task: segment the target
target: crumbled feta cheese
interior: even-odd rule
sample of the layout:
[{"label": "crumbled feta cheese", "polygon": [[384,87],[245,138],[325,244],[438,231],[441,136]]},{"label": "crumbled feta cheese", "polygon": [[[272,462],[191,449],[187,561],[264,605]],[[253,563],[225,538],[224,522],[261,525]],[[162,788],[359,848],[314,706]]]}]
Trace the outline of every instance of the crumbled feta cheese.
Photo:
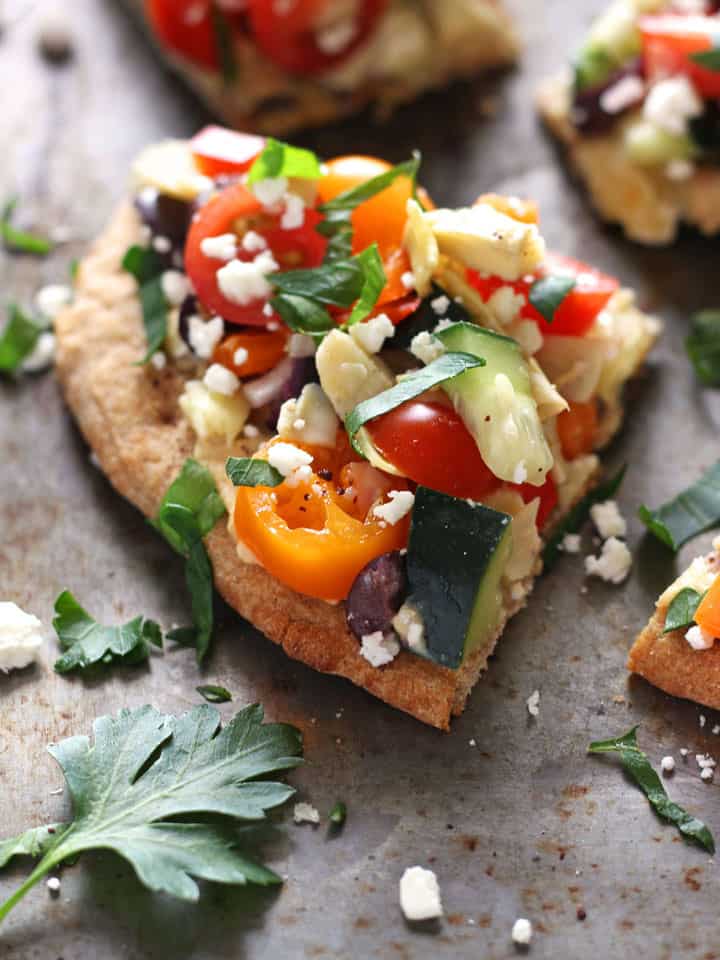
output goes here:
[{"label": "crumbled feta cheese", "polygon": [[524,460],[518,463],[515,468],[513,474],[513,483],[518,484],[523,484],[527,479],[527,468]]},{"label": "crumbled feta cheese", "polygon": [[676,159],[668,162],[665,166],[664,171],[667,178],[674,181],[683,181],[692,177],[695,172],[696,167],[692,161],[680,159]]},{"label": "crumbled feta cheese", "polygon": [[249,253],[255,253],[267,249],[267,240],[260,234],[253,230],[248,230],[244,235],[241,242],[241,245],[244,250]]},{"label": "crumbled feta cheese", "polygon": [[249,353],[247,349],[243,347],[239,347],[234,351],[233,358],[233,363],[239,367],[246,363],[249,357]]},{"label": "crumbled feta cheese", "polygon": [[264,207],[271,207],[279,203],[284,197],[287,191],[288,181],[286,177],[277,177],[262,180],[255,182],[251,187],[254,194]]},{"label": "crumbled feta cheese", "polygon": [[699,724],[700,728],[704,728],[704,727],[706,723],[706,718],[704,714],[700,714],[698,720],[699,718]]},{"label": "crumbled feta cheese", "polygon": [[532,938],[533,929],[530,920],[523,918],[518,918],[513,925],[511,935],[514,942],[520,945],[528,945]]},{"label": "crumbled feta cheese", "polygon": [[214,236],[206,237],[201,241],[200,246],[201,252],[208,258],[221,260],[226,262],[232,260],[237,256],[238,250],[238,239],[235,233],[226,233]]},{"label": "crumbled feta cheese", "polygon": [[450,305],[450,299],[445,295],[440,295],[430,300],[430,305],[432,309],[437,315],[442,317],[446,312]]},{"label": "crumbled feta cheese", "polygon": [[717,766],[716,761],[707,754],[696,754],[696,762],[698,766],[701,770],[706,768],[713,769]]},{"label": "crumbled feta cheese", "polygon": [[287,348],[288,355],[294,358],[299,358],[313,356],[316,351],[316,347],[315,342],[311,336],[305,334],[293,333],[290,337]]},{"label": "crumbled feta cheese", "polygon": [[162,273],[161,278],[161,285],[163,293],[166,299],[171,306],[180,306],[183,302],[190,292],[190,284],[186,275],[179,271],[175,270],[167,270]]},{"label": "crumbled feta cheese", "polygon": [[445,345],[428,331],[422,331],[414,336],[410,345],[410,352],[416,357],[427,365],[445,353]]},{"label": "crumbled feta cheese", "polygon": [[421,614],[410,604],[406,602],[400,608],[392,621],[393,627],[406,647],[418,655],[422,655],[428,652],[424,637],[424,624]]},{"label": "crumbled feta cheese", "polygon": [[626,75],[603,91],[599,98],[600,106],[605,113],[616,114],[641,101],[644,95],[645,87],[643,80],[638,75]]},{"label": "crumbled feta cheese", "polygon": [[590,510],[592,520],[600,536],[605,540],[611,537],[624,537],[627,532],[627,524],[625,518],[621,515],[616,500],[609,500],[604,502],[594,504]]},{"label": "crumbled feta cheese", "polygon": [[[274,313],[274,310],[271,304],[269,303],[264,304],[262,312],[264,316],[268,317],[272,317]],[[268,323],[268,328],[270,326]]]},{"label": "crumbled feta cheese", "polygon": [[526,702],[527,709],[530,715],[534,717],[539,717],[540,691],[535,689],[527,699]]},{"label": "crumbled feta cheese", "polygon": [[437,918],[443,915],[439,884],[433,871],[417,866],[406,868],[401,878],[399,886],[399,895],[402,912],[409,921],[416,921]]},{"label": "crumbled feta cheese", "polygon": [[240,386],[240,381],[234,372],[221,364],[217,363],[213,363],[208,368],[203,378],[203,382],[210,392],[221,394],[225,396],[231,396],[237,391]]},{"label": "crumbled feta cheese", "polygon": [[409,491],[403,491],[393,490],[388,493],[389,502],[375,505],[373,509],[373,514],[380,519],[385,521],[391,525],[394,525],[411,511],[413,507],[415,496]]},{"label": "crumbled feta cheese", "polygon": [[52,365],[55,356],[56,344],[56,336],[48,330],[40,334],[31,352],[26,356],[22,362],[21,369],[25,372],[39,372]]},{"label": "crumbled feta cheese", "polygon": [[233,304],[246,305],[255,300],[266,299],[271,295],[272,289],[265,276],[277,270],[278,266],[269,250],[261,253],[252,261],[243,261],[236,259],[231,261],[217,271],[217,279],[220,290]]},{"label": "crumbled feta cheese", "polygon": [[386,636],[379,630],[369,634],[362,636],[360,654],[374,667],[379,667],[391,662],[400,653],[400,645],[397,639],[391,634]]},{"label": "crumbled feta cheese", "polygon": [[501,286],[493,293],[486,302],[487,307],[491,310],[498,322],[503,326],[508,326],[516,319],[520,311],[526,304],[526,297],[520,293],[516,294],[512,286]]},{"label": "crumbled feta cheese", "polygon": [[410,271],[406,271],[401,275],[400,279],[401,283],[406,290],[412,290],[415,286],[415,279],[414,274]]},{"label": "crumbled feta cheese", "polygon": [[280,221],[280,225],[283,230],[291,230],[298,229],[303,226],[305,219],[305,206],[302,198],[296,194],[292,193],[288,193],[285,198],[285,207]]},{"label": "crumbled feta cheese", "polygon": [[296,824],[307,823],[318,824],[320,821],[319,811],[309,803],[305,802],[299,802],[294,804],[293,813],[293,819]]},{"label": "crumbled feta cheese", "polygon": [[313,459],[312,455],[290,443],[279,442],[271,444],[268,450],[268,462],[285,477],[287,477],[302,466],[307,466],[312,463]]},{"label": "crumbled feta cheese", "polygon": [[35,295],[35,304],[37,308],[47,319],[52,320],[58,315],[62,308],[71,302],[73,294],[72,290],[69,286],[60,284],[49,284],[41,288]]},{"label": "crumbled feta cheese", "polygon": [[476,747],[477,744],[475,738],[471,738],[468,742],[469,746],[474,747]]},{"label": "crumbled feta cheese", "polygon": [[255,438],[259,436],[260,432],[257,426],[248,423],[244,426],[243,431],[243,435],[247,438]]},{"label": "crumbled feta cheese", "polygon": [[607,582],[618,584],[625,580],[629,573],[632,563],[632,556],[626,545],[620,540],[615,537],[610,537],[603,544],[600,556],[586,556],[585,561],[585,570],[588,575],[599,577]]},{"label": "crumbled feta cheese", "polygon": [[345,17],[335,22],[327,25],[316,31],[315,38],[317,47],[325,54],[330,57],[338,55],[348,48],[355,37],[357,32],[357,25],[355,19],[351,17]]},{"label": "crumbled feta cheese", "polygon": [[581,538],[579,534],[568,533],[564,537],[561,543],[561,549],[565,552],[571,554],[576,554],[580,552],[581,546]]},{"label": "crumbled feta cheese", "polygon": [[196,356],[202,359],[208,359],[213,353],[215,348],[224,335],[224,322],[221,317],[217,316],[206,322],[200,316],[192,315],[188,321],[188,338],[192,349]]},{"label": "crumbled feta cheese", "polygon": [[659,128],[671,134],[682,135],[686,133],[689,119],[702,114],[703,104],[689,78],[683,74],[676,75],[659,81],[651,87],[644,101],[643,110],[644,118]]},{"label": "crumbled feta cheese", "polygon": [[714,772],[713,768],[709,767],[704,767],[701,771],[700,775],[702,780],[708,781],[712,780],[714,776]]},{"label": "crumbled feta cheese", "polygon": [[152,247],[157,253],[166,254],[170,252],[172,248],[172,244],[169,238],[161,235],[156,235],[152,241]]},{"label": "crumbled feta cheese", "polygon": [[43,625],[38,618],[25,612],[14,603],[9,601],[0,601],[0,670],[7,672],[14,669],[22,669],[34,661],[42,642],[42,638],[39,632]]},{"label": "crumbled feta cheese", "polygon": [[377,353],[381,350],[386,339],[395,336],[395,327],[385,313],[381,313],[364,322],[354,324],[349,331],[356,343],[369,354]]},{"label": "crumbled feta cheese", "polygon": [[662,772],[668,774],[673,772],[675,768],[675,761],[673,757],[668,755],[663,757],[660,764]]},{"label": "crumbled feta cheese", "polygon": [[518,342],[524,354],[531,356],[538,352],[544,346],[544,337],[538,326],[534,321],[521,319],[514,322],[507,331],[508,335]]},{"label": "crumbled feta cheese", "polygon": [[292,427],[294,431],[300,432],[304,430],[306,426],[306,421],[301,417],[299,417],[293,422]]},{"label": "crumbled feta cheese", "polygon": [[59,893],[61,886],[61,880],[57,877],[51,877],[46,881],[46,885],[51,894],[55,894]]},{"label": "crumbled feta cheese", "polygon": [[166,367],[167,361],[166,354],[161,350],[157,350],[150,358],[150,362],[154,369],[158,371],[162,370]]},{"label": "crumbled feta cheese", "polygon": [[679,752],[683,758],[687,758],[689,752],[688,748],[681,748]]},{"label": "crumbled feta cheese", "polygon": [[713,647],[715,640],[713,636],[705,631],[700,626],[694,625],[689,628],[685,634],[685,639],[693,650],[705,650]]}]

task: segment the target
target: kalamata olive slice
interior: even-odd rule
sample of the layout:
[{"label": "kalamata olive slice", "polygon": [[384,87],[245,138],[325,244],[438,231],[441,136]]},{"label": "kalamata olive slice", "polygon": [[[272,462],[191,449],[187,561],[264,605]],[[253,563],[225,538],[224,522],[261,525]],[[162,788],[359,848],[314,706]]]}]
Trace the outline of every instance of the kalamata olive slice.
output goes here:
[{"label": "kalamata olive slice", "polygon": [[191,214],[191,207],[189,203],[174,197],[161,193],[153,187],[145,187],[135,196],[135,206],[144,224],[149,227],[154,237],[166,237],[170,242],[173,250],[182,251],[190,222]]},{"label": "kalamata olive slice", "polygon": [[362,569],[355,580],[346,601],[346,617],[349,628],[360,639],[364,636],[378,631],[387,632],[392,629],[392,619],[401,607],[407,593],[406,562],[398,550],[378,556]]},{"label": "kalamata olive slice", "polygon": [[637,83],[637,97],[628,97],[627,102],[617,110],[608,110],[606,105],[613,100],[604,96],[612,88],[630,78],[642,82],[642,67],[639,59],[635,59],[615,72],[603,83],[575,93],[571,110],[571,118],[576,128],[587,135],[606,133],[627,110],[637,105],[642,99],[643,94],[641,83]]}]

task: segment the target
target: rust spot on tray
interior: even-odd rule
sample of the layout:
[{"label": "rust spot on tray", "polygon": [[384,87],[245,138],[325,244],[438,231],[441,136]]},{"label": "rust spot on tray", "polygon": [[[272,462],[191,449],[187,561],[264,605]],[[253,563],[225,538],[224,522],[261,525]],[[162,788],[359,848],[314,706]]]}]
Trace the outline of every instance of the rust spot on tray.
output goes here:
[{"label": "rust spot on tray", "polygon": [[447,915],[447,922],[451,925],[455,926],[464,925],[466,922],[465,918],[462,914],[455,913]]},{"label": "rust spot on tray", "polygon": [[477,848],[479,840],[476,836],[463,834],[458,838],[464,849],[470,852],[474,852]]},{"label": "rust spot on tray", "polygon": [[625,930],[631,930],[635,928],[635,923],[628,919],[624,919],[619,922],[620,927]]},{"label": "rust spot on tray", "polygon": [[357,929],[367,929],[371,928],[375,924],[372,920],[363,916],[359,916],[354,922],[354,927]]},{"label": "rust spot on tray", "polygon": [[492,917],[488,914],[484,914],[478,918],[477,922],[477,926],[485,929],[490,927],[492,921]]},{"label": "rust spot on tray", "polygon": [[701,867],[694,867],[689,869],[685,872],[684,879],[685,884],[694,892],[701,890],[701,884],[696,877],[704,871]]},{"label": "rust spot on tray", "polygon": [[562,791],[562,795],[569,798],[577,798],[585,796],[589,791],[590,787],[580,784],[568,784]]}]

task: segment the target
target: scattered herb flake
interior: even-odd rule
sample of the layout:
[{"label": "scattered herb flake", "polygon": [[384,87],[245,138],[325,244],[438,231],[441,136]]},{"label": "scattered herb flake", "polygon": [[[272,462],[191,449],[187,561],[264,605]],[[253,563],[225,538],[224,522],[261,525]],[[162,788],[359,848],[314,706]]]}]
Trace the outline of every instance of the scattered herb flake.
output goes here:
[{"label": "scattered herb flake", "polygon": [[690,332],[685,341],[686,350],[699,381],[706,386],[720,386],[720,310],[705,310],[697,313],[692,317]]},{"label": "scattered herb flake", "polygon": [[690,54],[689,59],[709,70],[716,72],[720,72],[720,47],[715,41],[715,45],[709,49]]},{"label": "scattered herb flake", "polygon": [[543,317],[548,323],[552,323],[556,312],[567,296],[574,288],[576,284],[576,277],[562,274],[554,274],[542,277],[536,280],[530,288],[528,295],[529,302]]},{"label": "scattered herb flake", "polygon": [[12,219],[19,198],[15,197],[5,203],[0,216],[0,238],[7,249],[17,252],[41,255],[46,255],[54,248],[50,240],[32,233],[15,228],[12,224]]},{"label": "scattered herb flake", "polygon": [[202,685],[196,687],[196,691],[207,701],[211,703],[222,703],[232,701],[232,694],[224,687],[216,685]]},{"label": "scattered herb flake", "polygon": [[602,741],[596,741],[589,744],[588,752],[594,754],[614,752],[619,753],[623,768],[645,794],[658,816],[675,825],[683,835],[704,848],[712,854],[715,848],[713,836],[707,826],[701,821],[687,813],[682,807],[670,800],[658,775],[651,765],[647,757],[637,746],[636,726],[622,736]]},{"label": "scattered herb flake", "polygon": [[358,298],[346,325],[351,326],[365,319],[373,310],[386,282],[386,276],[382,260],[379,253],[377,243],[373,243],[355,258],[361,264],[363,273],[363,284]]},{"label": "scattered herb flake", "polygon": [[675,552],[686,542],[707,530],[720,524],[720,460],[712,466],[693,484],[670,501],[653,510],[642,504],[639,510],[640,518],[650,531],[671,549]]},{"label": "scattered herb flake", "polygon": [[261,486],[272,487],[277,486],[283,483],[284,477],[277,469],[264,460],[252,458],[241,458],[229,457],[226,463],[226,474],[236,488],[241,486],[252,487]]},{"label": "scattered herb flake", "polygon": [[342,826],[345,822],[347,815],[347,809],[346,804],[342,801],[337,801],[331,810],[328,816],[328,819],[331,824],[338,827]]},{"label": "scattered herb flake", "polygon": [[680,629],[687,629],[693,625],[696,611],[704,596],[692,588],[684,588],[675,596],[668,607],[665,621],[664,634]]},{"label": "scattered herb flake", "polygon": [[143,320],[147,343],[147,351],[141,363],[147,363],[155,352],[161,347],[167,334],[167,325],[168,303],[162,288],[161,277],[163,270],[163,261],[153,249],[134,245],[128,249],[122,261],[122,268],[134,276],[138,284]]},{"label": "scattered herb flake", "polygon": [[43,329],[40,325],[24,313],[17,304],[11,303],[8,307],[9,319],[0,336],[0,372],[7,373],[16,373],[20,368],[23,361],[32,351]]}]

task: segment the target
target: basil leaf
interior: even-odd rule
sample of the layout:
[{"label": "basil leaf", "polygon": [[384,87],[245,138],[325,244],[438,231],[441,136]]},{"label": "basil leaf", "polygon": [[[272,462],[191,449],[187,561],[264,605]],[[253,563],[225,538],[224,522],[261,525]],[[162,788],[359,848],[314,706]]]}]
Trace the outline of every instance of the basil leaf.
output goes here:
[{"label": "basil leaf", "polygon": [[200,537],[206,536],[227,511],[217,489],[214,479],[208,468],[191,458],[187,458],[179,474],[166,492],[159,510],[158,517],[152,524],[168,541],[177,552],[186,555],[187,543],[177,535],[174,529],[163,522],[163,511],[170,504],[180,505],[190,511],[195,518]]},{"label": "basil leaf", "polygon": [[337,211],[352,211],[360,204],[373,197],[389,186],[400,176],[408,176],[415,183],[422,158],[418,151],[414,151],[411,159],[396,165],[385,172],[339,194],[319,207],[321,213],[328,214]]},{"label": "basil leaf", "polygon": [[542,555],[544,572],[549,571],[561,553],[560,546],[566,534],[578,532],[590,516],[590,509],[594,504],[613,498],[621,486],[626,470],[626,465],[623,465],[617,473],[605,482],[599,484],[588,492],[569,512],[558,526],[554,528],[552,534],[547,540]]},{"label": "basil leaf", "polygon": [[720,524],[720,460],[711,467],[693,484],[672,500],[653,510],[643,505],[639,509],[639,517],[654,535],[674,551],[678,550],[684,543],[707,530]]},{"label": "basil leaf", "polygon": [[566,297],[574,288],[576,284],[576,278],[568,275],[556,274],[539,278],[532,285],[528,294],[529,302],[544,318],[548,323],[552,323],[556,312]]},{"label": "basil leaf", "polygon": [[159,255],[150,247],[146,248],[138,245],[132,245],[126,252],[121,262],[122,269],[134,276],[139,286],[161,275],[164,268],[163,263]]},{"label": "basil leaf", "polygon": [[674,824],[684,836],[703,847],[712,854],[715,848],[713,836],[707,826],[701,821],[687,813],[682,807],[670,800],[658,775],[651,765],[647,757],[638,747],[636,737],[637,725],[621,737],[593,742],[589,745],[588,752],[594,754],[613,752],[619,753],[621,762],[626,772],[637,784],[645,794],[658,816]]},{"label": "basil leaf", "polygon": [[690,332],[685,341],[686,350],[695,370],[697,376],[701,383],[707,386],[720,386],[720,310],[705,310],[697,313],[692,317]]},{"label": "basil leaf", "polygon": [[689,55],[689,59],[705,68],[716,72],[720,72],[720,46],[715,45],[713,48],[695,53]]},{"label": "basil leaf", "polygon": [[216,4],[212,3],[210,7],[211,24],[214,37],[215,45],[223,83],[228,86],[234,83],[238,77],[238,71],[233,42],[233,34],[226,17]]},{"label": "basil leaf", "polygon": [[259,486],[274,487],[282,484],[284,478],[282,474],[265,460],[250,458],[241,458],[229,457],[226,463],[226,474],[235,487],[254,487]]},{"label": "basil leaf", "polygon": [[353,231],[351,218],[352,209],[329,211],[316,227],[316,231],[329,238],[323,262],[327,264],[332,263],[338,260],[350,258],[352,253],[352,247]]},{"label": "basil leaf", "polygon": [[167,322],[168,304],[163,291],[160,277],[164,269],[162,261],[154,250],[134,245],[127,250],[122,261],[122,268],[134,276],[139,286],[139,294],[147,343],[147,351],[141,363],[147,363],[155,352],[163,345],[167,332]]},{"label": "basil leaf", "polygon": [[12,219],[18,200],[16,196],[7,201],[0,215],[0,237],[5,247],[13,251],[41,255],[47,255],[53,248],[53,243],[47,239],[26,231],[15,228],[12,224]]},{"label": "basil leaf", "polygon": [[347,322],[347,326],[351,326],[363,320],[371,313],[386,282],[386,276],[377,243],[374,243],[356,257],[356,261],[360,263],[363,274],[363,284],[360,294]]},{"label": "basil leaf", "polygon": [[9,319],[0,337],[0,372],[9,373],[14,373],[20,368],[23,361],[32,351],[41,333],[43,328],[24,313],[17,304],[12,303],[8,305]]},{"label": "basil leaf", "polygon": [[186,626],[184,627],[177,627],[167,632],[166,639],[175,643],[181,646],[187,646],[196,647],[197,631],[193,626]]},{"label": "basil leaf", "polygon": [[430,389],[469,370],[486,364],[486,360],[465,352],[447,352],[426,366],[409,374],[389,389],[357,405],[346,417],[345,424],[351,443],[356,451],[363,456],[363,451],[355,442],[355,436],[364,424],[390,411]]},{"label": "basil leaf", "polygon": [[667,610],[663,635],[675,630],[688,628],[693,625],[695,613],[702,600],[704,595],[691,588],[683,588],[672,600]]},{"label": "basil leaf", "polygon": [[346,804],[342,801],[337,801],[329,813],[328,818],[331,824],[338,827],[343,825],[347,816],[347,809]]},{"label": "basil leaf", "polygon": [[319,303],[349,308],[361,294],[365,280],[364,263],[358,256],[347,260],[340,261],[310,269],[300,269],[270,274],[267,279],[279,292],[304,297]]},{"label": "basil leaf", "polygon": [[277,178],[283,176],[287,178],[319,179],[321,175],[321,166],[317,155],[311,151],[293,146],[269,137],[263,150],[253,163],[248,174],[248,183],[251,185],[261,180]]},{"label": "basil leaf", "polygon": [[279,294],[270,300],[271,307],[278,313],[285,324],[294,331],[315,336],[323,334],[332,329],[335,325],[329,313],[325,308],[302,296],[291,294]]},{"label": "basil leaf", "polygon": [[232,701],[232,695],[225,687],[214,685],[202,685],[196,687],[196,691],[207,701],[211,703],[220,703]]},{"label": "basil leaf", "polygon": [[55,601],[53,625],[63,654],[54,664],[54,669],[61,674],[76,670],[82,670],[97,664],[136,664],[146,660],[149,655],[149,642],[162,647],[162,637],[159,625],[155,622],[139,616],[120,626],[107,627],[96,622],[68,591],[63,591]]}]

